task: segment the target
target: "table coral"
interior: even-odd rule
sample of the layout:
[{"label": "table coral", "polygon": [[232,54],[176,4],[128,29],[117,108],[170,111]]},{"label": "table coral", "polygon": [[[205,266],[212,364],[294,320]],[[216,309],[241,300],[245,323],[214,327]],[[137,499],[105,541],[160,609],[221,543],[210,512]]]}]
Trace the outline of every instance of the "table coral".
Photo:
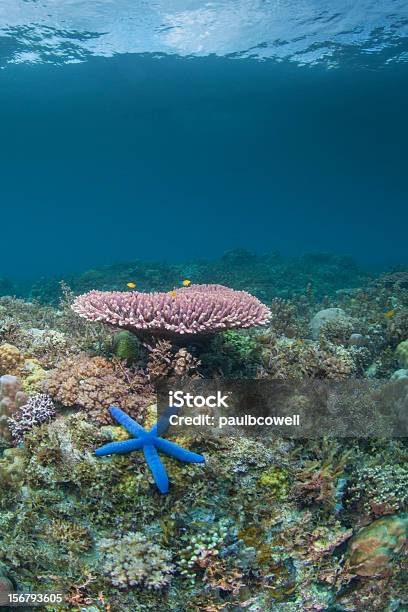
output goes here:
[{"label": "table coral", "polygon": [[107,408],[114,403],[129,412],[132,416],[139,417],[143,414],[145,407],[153,400],[153,391],[151,387],[143,376],[126,368],[119,363],[113,363],[102,357],[93,357],[83,354],[75,358],[66,358],[61,360],[55,369],[51,370],[44,385],[44,390],[55,400],[68,407],[75,407],[84,409],[92,420],[101,424],[107,424],[111,422]]},{"label": "table coral", "polygon": [[193,337],[198,335],[213,334],[222,330],[253,327],[265,324],[269,320],[270,314],[269,309],[256,298],[245,291],[238,291],[216,284],[192,285],[187,288],[180,288],[171,292],[159,293],[91,291],[78,297],[72,305],[73,310],[82,317],[91,321],[101,321],[110,325],[128,330],[142,337],[151,336],[174,338],[178,336],[188,336]]}]

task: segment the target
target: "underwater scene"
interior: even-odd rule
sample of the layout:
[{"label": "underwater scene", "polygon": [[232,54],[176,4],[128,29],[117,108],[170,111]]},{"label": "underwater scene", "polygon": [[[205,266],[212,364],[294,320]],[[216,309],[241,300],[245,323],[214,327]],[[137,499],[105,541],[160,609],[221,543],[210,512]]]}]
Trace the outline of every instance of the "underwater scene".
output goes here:
[{"label": "underwater scene", "polygon": [[2,0],[0,7],[0,183],[1,205],[0,275],[0,609],[105,612],[408,612],[408,4],[403,0],[115,0]]}]

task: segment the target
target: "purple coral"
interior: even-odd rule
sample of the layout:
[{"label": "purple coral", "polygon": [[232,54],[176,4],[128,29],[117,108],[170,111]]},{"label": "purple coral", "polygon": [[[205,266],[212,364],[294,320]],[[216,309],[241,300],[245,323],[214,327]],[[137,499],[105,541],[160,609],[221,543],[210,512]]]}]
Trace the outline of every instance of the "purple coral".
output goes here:
[{"label": "purple coral", "polygon": [[77,297],[71,308],[78,314],[89,321],[99,321],[129,330],[137,335],[153,335],[161,337],[173,337],[179,335],[188,335],[209,334],[228,329],[247,328],[265,324],[270,318],[270,310],[256,298],[247,292],[234,290],[220,285],[195,285],[165,293],[115,292],[93,291]]},{"label": "purple coral", "polygon": [[8,419],[8,425],[15,442],[19,443],[23,441],[24,434],[30,431],[35,426],[37,426],[54,418],[56,414],[54,405],[52,400],[47,394],[34,394],[28,398],[27,403],[20,408],[14,413],[13,417]]}]

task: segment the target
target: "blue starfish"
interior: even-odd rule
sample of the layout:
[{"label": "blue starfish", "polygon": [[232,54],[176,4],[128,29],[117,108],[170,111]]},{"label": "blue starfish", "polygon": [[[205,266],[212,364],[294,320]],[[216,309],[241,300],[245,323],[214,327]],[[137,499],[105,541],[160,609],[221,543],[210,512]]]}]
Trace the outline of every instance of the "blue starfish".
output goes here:
[{"label": "blue starfish", "polygon": [[170,456],[174,457],[184,462],[199,463],[205,462],[205,458],[201,455],[187,450],[172,442],[164,439],[158,436],[165,432],[169,425],[169,412],[167,411],[162,415],[150,431],[147,431],[118,407],[111,406],[109,410],[113,418],[125,428],[134,437],[130,439],[118,442],[109,443],[97,449],[94,453],[98,456],[102,456],[112,454],[123,454],[131,452],[135,450],[143,450],[144,455],[153,475],[156,484],[161,493],[166,494],[169,489],[169,483],[167,473],[161,461],[157,451],[159,450]]}]

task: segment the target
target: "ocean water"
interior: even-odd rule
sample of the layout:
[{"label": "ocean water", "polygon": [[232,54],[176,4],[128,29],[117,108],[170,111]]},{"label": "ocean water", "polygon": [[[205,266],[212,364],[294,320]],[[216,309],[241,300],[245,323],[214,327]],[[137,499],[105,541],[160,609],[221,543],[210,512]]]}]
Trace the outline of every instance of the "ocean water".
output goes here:
[{"label": "ocean water", "polygon": [[139,2],[3,0],[0,9],[0,114],[2,142],[0,156],[1,221],[0,276],[27,279],[79,271],[106,264],[136,259],[175,261],[198,258],[216,258],[229,249],[244,248],[259,254],[277,250],[287,256],[319,251],[350,254],[367,267],[387,267],[407,264],[408,181],[406,176],[408,129],[408,5],[403,1],[252,1],[248,0]]}]

